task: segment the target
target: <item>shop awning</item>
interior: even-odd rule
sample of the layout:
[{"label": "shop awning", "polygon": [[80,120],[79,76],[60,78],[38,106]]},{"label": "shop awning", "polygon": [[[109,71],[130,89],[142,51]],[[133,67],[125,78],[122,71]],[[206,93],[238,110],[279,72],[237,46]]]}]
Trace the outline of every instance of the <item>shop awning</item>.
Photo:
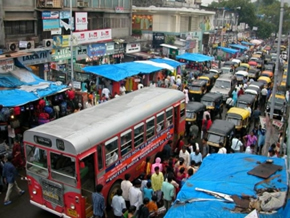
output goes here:
[{"label": "shop awning", "polygon": [[166,58],[154,58],[156,59],[151,59],[151,61],[158,63],[164,63],[169,65],[175,68],[178,68],[176,67],[186,64],[184,63],[183,63],[176,61],[172,59]]},{"label": "shop awning", "polygon": [[167,44],[160,44],[160,46],[173,49],[177,50],[181,48],[183,47],[181,47]]},{"label": "shop awning", "polygon": [[214,59],[213,57],[197,53],[184,53],[184,54],[177,56],[176,59],[183,59],[188,61],[201,62],[210,61]]},{"label": "shop awning", "polygon": [[174,67],[171,66],[165,63],[160,63],[154,62],[150,60],[146,60],[144,61],[134,61],[138,63],[139,63],[152,65],[158,67],[160,67],[164,69],[168,70],[172,72],[175,70]]},{"label": "shop awning", "polygon": [[230,49],[232,48],[222,47],[220,46],[216,48],[223,50],[221,51],[223,51],[227,53],[234,54],[238,53],[239,51],[240,50]]},{"label": "shop awning", "polygon": [[246,46],[241,45],[237,44],[231,44],[228,46],[235,48],[237,48],[243,50],[247,50],[250,49]]},{"label": "shop awning", "polygon": [[147,74],[165,69],[165,68],[142,63],[134,62],[130,62],[128,63],[123,63],[110,65],[90,66],[89,66],[82,68],[85,72],[93,73],[94,74],[99,75],[117,82],[122,80],[128,77],[134,76],[140,74],[140,73]]},{"label": "shop awning", "polygon": [[68,86],[63,85],[59,82],[52,82],[43,80],[38,77],[26,69],[22,68],[16,68],[13,72],[9,72],[0,74],[0,87],[3,90],[0,90],[0,105],[3,105],[5,107],[11,107],[23,105],[30,102],[37,100],[46,96],[52,95],[66,90]]},{"label": "shop awning", "polygon": [[255,44],[248,42],[244,41],[240,42],[245,45],[250,45],[251,46]]}]

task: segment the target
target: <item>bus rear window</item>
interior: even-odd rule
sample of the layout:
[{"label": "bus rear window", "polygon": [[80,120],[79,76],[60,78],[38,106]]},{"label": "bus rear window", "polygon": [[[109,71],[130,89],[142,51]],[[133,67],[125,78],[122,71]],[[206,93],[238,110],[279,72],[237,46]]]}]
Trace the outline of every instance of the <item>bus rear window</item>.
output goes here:
[{"label": "bus rear window", "polygon": [[52,178],[60,182],[74,186],[76,185],[76,181],[75,176],[76,173],[75,168],[75,158],[73,157],[63,156],[65,155],[53,153],[51,151],[50,155],[51,163],[51,174]]},{"label": "bus rear window", "polygon": [[41,176],[47,177],[48,176],[47,163],[47,151],[45,150],[34,146],[26,145],[27,166],[27,170],[37,174]]},{"label": "bus rear window", "polygon": [[134,127],[134,147],[137,147],[141,145],[144,141],[144,127],[143,123],[141,124],[140,124]]}]

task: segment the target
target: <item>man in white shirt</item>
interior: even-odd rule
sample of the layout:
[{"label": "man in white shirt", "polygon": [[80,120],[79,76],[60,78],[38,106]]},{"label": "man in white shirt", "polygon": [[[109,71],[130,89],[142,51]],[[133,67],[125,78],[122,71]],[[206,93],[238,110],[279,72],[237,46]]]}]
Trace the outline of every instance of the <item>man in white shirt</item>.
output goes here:
[{"label": "man in white shirt", "polygon": [[219,148],[218,153],[221,154],[226,154],[227,152],[227,150],[224,146],[222,142],[219,142]]},{"label": "man in white shirt", "polygon": [[134,181],[134,184],[131,188],[130,186],[129,192],[129,196],[130,206],[135,206],[136,208],[136,210],[138,210],[141,204],[142,206],[143,202],[143,196],[140,188],[141,186],[141,180],[138,179]]},{"label": "man in white shirt", "polygon": [[124,198],[122,196],[122,189],[118,189],[115,196],[112,198],[112,202],[111,205],[113,209],[114,215],[115,217],[119,217],[120,218],[124,216],[122,216],[123,214],[123,209],[126,209],[126,204]]},{"label": "man in white shirt", "polygon": [[176,86],[177,84],[180,88],[181,84],[181,77],[179,75],[176,80]]},{"label": "man in white shirt", "polygon": [[175,76],[173,74],[170,78],[170,84],[171,86],[174,85],[175,80]]},{"label": "man in white shirt", "polygon": [[125,181],[124,179],[121,183],[122,195],[126,203],[127,208],[129,208],[130,204],[129,199],[129,190],[132,186],[132,184],[129,180],[131,176],[130,174],[125,174]]},{"label": "man in white shirt", "polygon": [[185,146],[184,145],[180,151],[179,156],[179,158],[183,158],[184,160],[185,167],[186,166],[188,167],[190,164],[190,155]]},{"label": "man in white shirt", "polygon": [[110,91],[107,87],[104,87],[102,91],[102,95],[103,93],[107,99],[109,99]]},{"label": "man in white shirt", "polygon": [[268,91],[265,87],[261,90],[261,104],[265,104],[266,102]]},{"label": "man in white shirt", "polygon": [[246,147],[245,153],[250,154],[255,154],[255,146],[256,145],[252,144],[251,145]]},{"label": "man in white shirt", "polygon": [[124,85],[121,85],[120,88],[120,95],[125,95],[126,93],[126,89]]},{"label": "man in white shirt", "polygon": [[242,140],[241,142],[240,137],[238,138],[239,137],[235,137],[232,139],[232,143],[231,148],[234,152],[235,153],[237,153],[241,151],[241,147],[243,146]]}]

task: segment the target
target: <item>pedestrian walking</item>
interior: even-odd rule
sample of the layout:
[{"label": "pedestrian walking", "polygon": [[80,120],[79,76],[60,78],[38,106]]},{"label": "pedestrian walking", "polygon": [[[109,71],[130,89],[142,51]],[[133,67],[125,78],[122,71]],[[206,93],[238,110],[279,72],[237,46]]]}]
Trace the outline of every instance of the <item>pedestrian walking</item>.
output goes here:
[{"label": "pedestrian walking", "polygon": [[241,137],[233,137],[231,146],[232,152],[237,153],[241,152],[241,148],[243,147],[243,144],[241,140]]},{"label": "pedestrian walking", "polygon": [[4,161],[5,163],[3,167],[3,171],[2,175],[4,180],[5,181],[3,182],[8,184],[8,186],[4,202],[5,207],[13,202],[10,200],[10,196],[14,187],[16,191],[17,191],[19,195],[23,195],[25,192],[25,191],[20,189],[16,181],[16,177],[18,174],[16,169],[12,163],[11,164],[12,158],[12,157],[10,154],[8,157],[4,157]]},{"label": "pedestrian walking", "polygon": [[227,149],[225,148],[222,142],[219,142],[219,149],[217,153],[222,154],[226,154],[227,153]]},{"label": "pedestrian walking", "polygon": [[111,205],[113,209],[114,215],[115,218],[123,218],[123,210],[126,209],[126,204],[124,198],[122,196],[122,189],[118,189],[115,196],[112,198],[112,202]]},{"label": "pedestrian walking", "polygon": [[260,108],[258,106],[255,111],[254,109],[252,116],[254,121],[254,127],[256,127],[259,122],[261,114]]},{"label": "pedestrian walking", "polygon": [[184,159],[184,163],[186,168],[189,166],[190,162],[190,155],[186,148],[186,146],[183,146],[179,153],[179,158],[183,158]]},{"label": "pedestrian walking", "polygon": [[125,181],[124,179],[121,183],[122,195],[125,201],[127,208],[131,207],[130,206],[129,195],[129,189],[133,186],[129,179],[130,179],[131,175],[129,174],[125,174]]},{"label": "pedestrian walking", "polygon": [[154,192],[160,191],[162,186],[162,182],[164,181],[164,177],[162,172],[160,172],[160,169],[157,165],[155,168],[155,173],[151,176],[151,180],[152,186]]},{"label": "pedestrian walking", "polygon": [[173,200],[174,200],[174,186],[170,183],[172,182],[172,178],[170,177],[169,176],[166,182],[165,180],[162,184],[162,189],[164,205],[166,209],[166,211],[168,211],[171,205]]},{"label": "pedestrian walking", "polygon": [[101,193],[104,185],[98,184],[95,189],[95,192],[92,193],[93,211],[94,218],[103,218],[103,217],[107,218],[105,203],[105,200],[103,194]]},{"label": "pedestrian walking", "polygon": [[142,204],[143,200],[143,196],[140,188],[141,186],[141,180],[137,179],[133,181],[133,185],[134,186],[130,187],[129,192],[129,196],[130,206],[135,206],[138,211],[139,209],[139,208]]}]

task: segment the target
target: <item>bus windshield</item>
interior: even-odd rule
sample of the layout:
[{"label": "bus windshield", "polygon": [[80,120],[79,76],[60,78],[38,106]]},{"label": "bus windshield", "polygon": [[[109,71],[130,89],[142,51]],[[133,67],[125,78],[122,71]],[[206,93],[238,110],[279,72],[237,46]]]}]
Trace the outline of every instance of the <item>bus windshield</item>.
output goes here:
[{"label": "bus windshield", "polygon": [[43,149],[33,146],[30,145],[26,145],[27,164],[27,170],[31,172],[41,176],[46,177],[48,176],[47,163],[47,151]]},{"label": "bus windshield", "polygon": [[64,156],[64,155],[51,152],[50,154],[51,164],[51,174],[52,178],[60,182],[74,186],[76,185],[75,172],[76,172],[75,167],[75,158],[73,157]]}]

